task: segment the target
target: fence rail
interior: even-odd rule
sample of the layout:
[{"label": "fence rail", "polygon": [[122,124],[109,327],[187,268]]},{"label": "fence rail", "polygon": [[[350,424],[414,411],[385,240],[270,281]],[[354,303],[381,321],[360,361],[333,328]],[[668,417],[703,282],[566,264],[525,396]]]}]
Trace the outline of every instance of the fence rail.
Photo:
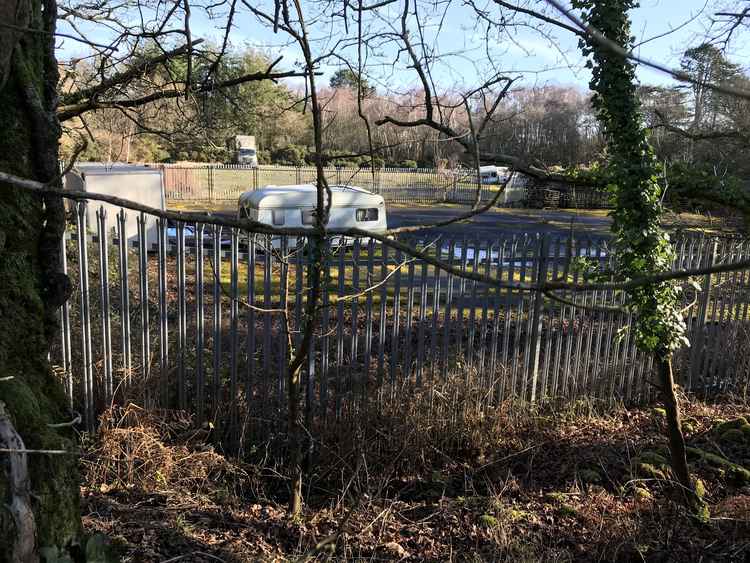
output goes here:
[{"label": "fence rail", "polygon": [[[315,182],[316,171],[314,167],[223,165],[181,165],[151,164],[163,170],[166,198],[172,201],[236,201],[241,193],[269,185],[285,185]],[[379,169],[327,167],[326,177],[330,184],[356,185],[380,194],[390,203],[432,203],[436,202],[473,203],[476,198],[478,184],[475,172],[465,169],[427,169],[383,168]],[[554,200],[554,206],[589,208],[609,207],[608,195],[604,191],[559,184],[530,188],[531,181],[517,174],[497,203],[502,206],[545,205],[545,199],[538,197],[539,190],[546,190],[559,194]],[[493,198],[499,186],[485,184],[480,186],[480,198],[486,202]]]},{"label": "fence rail", "polygon": [[[303,307],[308,297],[306,241],[200,224],[168,224],[160,218],[150,239],[148,216],[137,213],[138,235],[127,239],[126,222],[134,219],[124,211],[109,217],[101,207],[93,214],[80,202],[64,242],[63,255],[76,292],[60,311],[62,335],[54,356],[64,370],[70,404],[84,413],[89,426],[108,404],[133,400],[148,406],[188,409],[200,420],[212,420],[235,436],[253,439],[275,433],[285,412],[286,367],[292,348],[299,343]],[[355,417],[365,408],[379,408],[416,389],[429,392],[437,384],[470,378],[481,392],[480,408],[489,408],[510,397],[533,401],[587,397],[636,403],[650,400],[655,389],[648,383],[653,359],[638,351],[628,328],[634,319],[627,313],[594,311],[584,306],[620,304],[622,296],[608,290],[566,295],[577,307],[550,302],[538,294],[498,288],[446,274],[424,261],[413,259],[364,238],[346,246],[331,246],[327,255],[321,312],[304,378],[304,407],[309,428],[322,428],[330,421]],[[676,361],[677,378],[690,390],[707,393],[745,388],[750,370],[749,330],[750,271],[705,275],[700,292],[685,291],[686,315],[691,346],[679,352]],[[586,277],[570,265],[580,257],[606,265],[613,257],[607,239],[568,239],[547,235],[515,235],[488,240],[468,237],[410,241],[460,270],[486,273],[503,280],[538,281],[567,274],[575,282]],[[700,237],[676,241],[676,267],[691,267],[748,257],[748,242]]]}]

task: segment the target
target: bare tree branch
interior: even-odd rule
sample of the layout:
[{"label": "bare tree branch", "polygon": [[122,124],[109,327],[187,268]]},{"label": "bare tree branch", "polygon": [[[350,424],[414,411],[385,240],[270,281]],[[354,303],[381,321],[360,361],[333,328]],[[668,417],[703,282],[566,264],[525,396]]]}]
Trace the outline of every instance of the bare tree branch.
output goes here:
[{"label": "bare tree branch", "polygon": [[188,52],[188,49],[203,43],[204,39],[198,39],[190,43],[182,46],[155,57],[144,59],[126,70],[103,80],[100,83],[90,87],[78,90],[60,96],[60,105],[63,106],[77,104],[82,101],[94,99],[103,93],[117,86],[123,85],[140,76],[149,72],[158,66],[179,57]]},{"label": "bare tree branch", "polygon": [[[128,108],[139,107],[158,100],[182,97],[185,92],[181,90],[170,89],[158,91],[138,98],[127,98],[108,101],[93,98],[81,103],[58,106],[58,117],[60,121],[65,121],[82,114],[96,109],[121,107]],[[195,85],[190,91],[197,93],[219,90],[254,81],[270,80],[274,81],[284,78],[307,76],[306,72],[291,71],[283,72],[272,72],[273,67],[280,62],[281,56],[264,71],[251,73],[210,85],[204,83]]]}]

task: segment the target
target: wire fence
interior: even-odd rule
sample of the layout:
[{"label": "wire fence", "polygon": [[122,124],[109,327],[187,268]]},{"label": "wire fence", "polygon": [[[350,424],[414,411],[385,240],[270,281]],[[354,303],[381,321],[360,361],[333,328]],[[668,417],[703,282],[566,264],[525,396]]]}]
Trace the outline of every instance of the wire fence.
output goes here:
[{"label": "wire fence", "polygon": [[[143,214],[121,212],[109,217],[103,209],[79,203],[65,238],[63,255],[76,291],[61,309],[61,340],[53,356],[63,372],[71,406],[83,413],[90,428],[108,405],[133,401],[148,407],[178,408],[192,412],[199,422],[210,421],[241,441],[264,439],[285,426],[287,364],[301,337],[302,316],[308,293],[306,241],[302,238],[276,237],[200,223],[174,224]],[[491,409],[510,397],[532,402],[586,398],[641,404],[653,398],[652,357],[637,350],[629,326],[634,322],[631,313],[591,310],[592,306],[622,304],[623,296],[612,291],[562,292],[575,306],[547,300],[541,294],[500,288],[449,274],[371,240],[357,239],[346,245],[328,245],[320,314],[303,377],[305,422],[310,432],[322,431],[330,422],[355,419],[364,411],[409,401],[413,392],[432,393],[439,383],[470,378],[478,393],[477,410]],[[675,364],[678,381],[689,390],[706,394],[747,389],[750,366],[747,343],[750,295],[750,271],[704,275],[700,290],[686,289],[684,298],[691,345],[678,353]],[[531,282],[563,277],[578,282],[588,278],[576,265],[581,259],[606,266],[614,258],[608,240],[529,234],[482,240],[469,237],[409,240],[431,255],[463,271],[484,273],[504,281]],[[694,237],[677,240],[675,267],[686,268],[748,258],[748,241]],[[137,235],[129,235],[128,222],[137,221]]]},{"label": "wire fence", "polygon": [[[353,168],[329,167],[325,171],[329,184],[355,185],[382,195],[387,203],[431,203],[440,202],[470,204],[476,202],[478,187],[481,201],[486,202],[492,199],[500,188],[499,184],[479,184],[475,172],[468,169]],[[317,170],[313,167],[222,165],[177,165],[151,164],[163,170],[166,199],[170,201],[236,201],[241,193],[270,185],[291,185],[315,182]],[[610,206],[607,191],[586,187],[559,184],[536,185],[529,178],[516,174],[499,198],[498,206],[513,206],[602,208]]]}]

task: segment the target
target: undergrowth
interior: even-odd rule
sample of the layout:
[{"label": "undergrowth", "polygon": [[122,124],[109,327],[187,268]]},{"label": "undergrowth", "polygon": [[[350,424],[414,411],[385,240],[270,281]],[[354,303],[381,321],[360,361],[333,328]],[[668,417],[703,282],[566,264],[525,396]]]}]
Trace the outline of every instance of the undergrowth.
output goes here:
[{"label": "undergrowth", "polygon": [[246,450],[244,460],[222,455],[217,432],[210,424],[196,425],[189,415],[176,411],[146,411],[137,406],[115,407],[105,414],[82,462],[84,477],[84,521],[90,530],[108,534],[128,561],[162,561],[176,556],[188,561],[323,560],[540,561],[607,560],[630,561],[746,560],[750,533],[750,409],[742,399],[726,398],[717,404],[684,399],[686,430],[692,468],[713,516],[703,524],[681,510],[670,470],[661,409],[633,409],[584,401],[533,406],[509,401],[487,410],[480,385],[462,385],[458,379],[419,393],[396,390],[366,411],[342,412],[339,421],[314,430],[306,473],[306,509],[300,519],[288,518],[285,505],[288,492],[283,461],[283,432]]}]

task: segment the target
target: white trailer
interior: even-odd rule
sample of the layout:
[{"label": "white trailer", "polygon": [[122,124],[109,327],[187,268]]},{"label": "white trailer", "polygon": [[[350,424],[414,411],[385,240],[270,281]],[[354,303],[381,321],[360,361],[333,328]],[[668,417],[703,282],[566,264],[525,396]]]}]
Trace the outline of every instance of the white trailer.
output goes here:
[{"label": "white trailer", "polygon": [[[312,229],[314,225],[317,199],[317,191],[315,186],[311,184],[280,186],[269,185],[257,190],[243,193],[239,199],[238,218],[248,218],[277,227]],[[387,230],[387,223],[385,203],[383,197],[358,187],[338,185],[330,186],[332,198],[328,228],[333,229],[359,228],[381,234]],[[350,243],[348,239],[343,241],[334,237],[333,244]],[[291,245],[297,241],[290,240]],[[278,242],[273,242],[276,247]]]},{"label": "white trailer", "polygon": [[[163,179],[161,170],[146,166],[125,164],[79,163],[65,177],[65,188],[115,196],[133,201],[161,210],[165,210],[165,200]],[[106,224],[109,231],[117,229],[117,215],[122,208],[106,203],[92,200],[88,202],[86,219],[89,232],[95,232],[97,225],[96,212],[103,207],[106,212]],[[138,230],[137,220],[141,213],[126,209],[125,233],[129,244],[137,242]],[[158,243],[158,233],[155,216],[144,214],[145,219],[147,248],[150,249]]]}]

